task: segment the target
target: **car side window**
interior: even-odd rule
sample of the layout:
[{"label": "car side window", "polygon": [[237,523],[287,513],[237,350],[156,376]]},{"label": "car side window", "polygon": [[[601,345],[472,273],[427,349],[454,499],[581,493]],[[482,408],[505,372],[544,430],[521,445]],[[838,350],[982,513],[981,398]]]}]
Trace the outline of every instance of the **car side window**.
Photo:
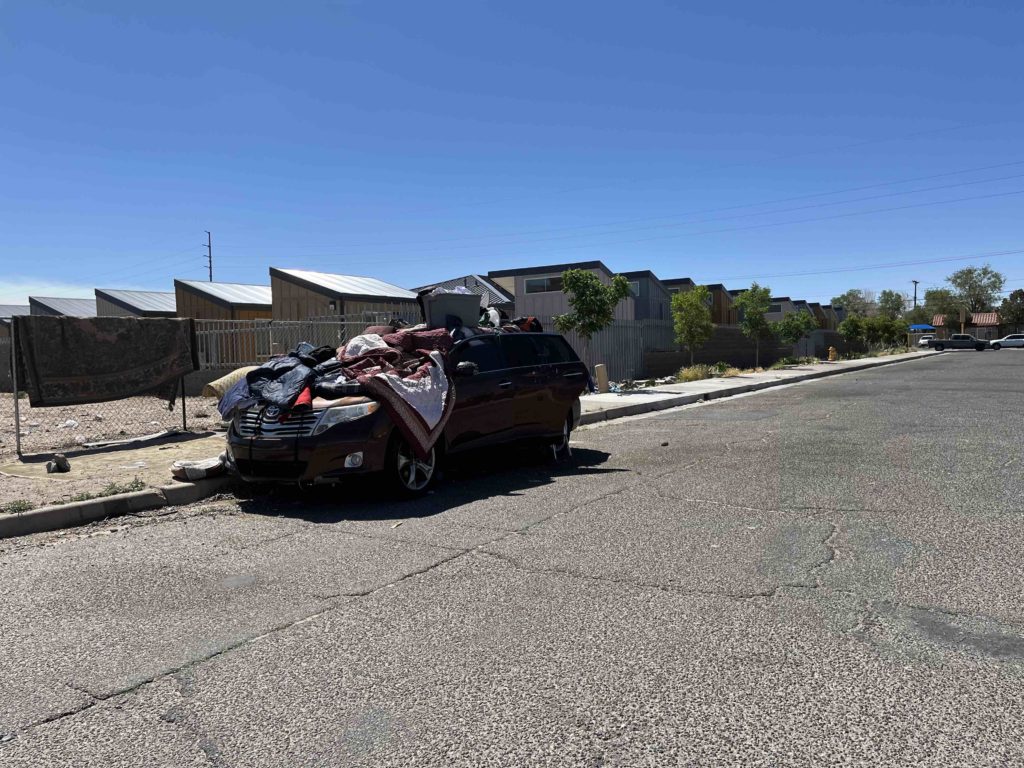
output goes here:
[{"label": "car side window", "polygon": [[535,338],[541,358],[540,362],[554,364],[558,363],[573,362],[578,360],[577,355],[563,338],[558,336],[541,336]]},{"label": "car side window", "polygon": [[475,337],[463,341],[453,353],[455,366],[461,362],[471,362],[477,365],[479,374],[499,370],[504,367],[504,361],[495,337]]},{"label": "car side window", "polygon": [[539,351],[533,336],[516,334],[501,335],[501,344],[509,368],[514,368],[531,366],[539,364]]}]

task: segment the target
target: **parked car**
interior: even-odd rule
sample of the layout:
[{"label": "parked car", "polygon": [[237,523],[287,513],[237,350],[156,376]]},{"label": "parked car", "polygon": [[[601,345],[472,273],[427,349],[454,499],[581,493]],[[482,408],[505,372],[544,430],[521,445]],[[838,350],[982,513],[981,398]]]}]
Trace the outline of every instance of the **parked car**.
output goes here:
[{"label": "parked car", "polygon": [[928,346],[938,351],[941,351],[947,348],[952,349],[974,349],[978,351],[983,351],[989,346],[987,341],[978,339],[972,335],[968,334],[952,334],[949,339],[944,339],[934,338],[929,341]]},{"label": "parked car", "polygon": [[256,407],[237,413],[228,434],[227,465],[235,475],[249,482],[334,483],[354,475],[383,471],[389,486],[405,496],[425,492],[435,477],[439,459],[515,441],[532,441],[554,446],[557,451],[567,451],[570,433],[579,424],[581,409],[579,398],[589,384],[588,370],[561,335],[549,333],[506,333],[475,336],[458,342],[448,355],[456,392],[455,406],[441,438],[425,459],[415,455],[380,403],[368,397],[352,397],[332,408],[296,412],[283,418],[270,408]]},{"label": "parked car", "polygon": [[1010,334],[1000,339],[992,340],[989,345],[994,350],[998,350],[1004,347],[1013,348],[1024,348],[1024,334]]},{"label": "parked car", "polygon": [[931,340],[936,338],[936,334],[923,334],[919,339],[917,343],[919,347],[928,347]]}]

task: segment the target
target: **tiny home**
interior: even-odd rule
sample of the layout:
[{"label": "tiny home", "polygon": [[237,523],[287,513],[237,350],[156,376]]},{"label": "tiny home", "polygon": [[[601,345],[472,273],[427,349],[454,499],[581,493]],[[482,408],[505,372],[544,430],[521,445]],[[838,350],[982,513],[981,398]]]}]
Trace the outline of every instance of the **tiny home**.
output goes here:
[{"label": "tiny home", "polygon": [[171,292],[142,291],[95,288],[96,314],[100,316],[166,318],[176,317],[175,293]]},{"label": "tiny home", "polygon": [[[562,276],[565,271],[574,269],[592,272],[605,284],[610,284],[615,274],[599,261],[589,261],[492,271],[488,272],[488,278],[507,291],[510,284],[515,298],[515,310],[518,315],[533,316],[546,320],[569,311],[568,297],[563,291]],[[632,295],[617,304],[614,313],[614,320],[635,320],[635,300]]]},{"label": "tiny home", "polygon": [[671,293],[661,280],[649,270],[641,270],[621,273],[629,282],[635,303],[634,318],[638,320],[662,320],[671,319]]},{"label": "tiny home", "polygon": [[30,315],[81,317],[96,317],[96,298],[85,299],[78,298],[29,296]]},{"label": "tiny home", "polygon": [[808,306],[817,321],[819,328],[826,329],[828,328],[828,319],[824,310],[823,309],[821,304],[816,302],[808,302]]},{"label": "tiny home", "polygon": [[827,328],[831,330],[836,330],[840,321],[833,305],[830,304],[826,305],[822,305],[822,309],[825,314],[827,322]]},{"label": "tiny home", "polygon": [[268,319],[272,318],[272,293],[270,285],[258,285],[174,279],[176,304],[179,317],[198,319],[225,320],[247,320]]},{"label": "tiny home", "polygon": [[272,317],[276,320],[305,320],[311,318],[336,316],[361,317],[372,320],[378,315],[391,315],[410,321],[420,321],[421,313],[415,293],[374,278],[271,267],[270,272],[272,300]]},{"label": "tiny home", "polygon": [[734,325],[738,323],[738,312],[733,307],[733,297],[728,289],[722,284],[710,284],[706,286],[711,294],[712,323],[720,325]]},{"label": "tiny home", "polygon": [[766,319],[771,322],[779,321],[784,317],[797,311],[793,301],[790,297],[784,296],[778,297],[771,297],[768,311],[765,315]]},{"label": "tiny home", "polygon": [[695,282],[690,277],[685,277],[681,278],[673,278],[661,280],[662,283],[671,295],[680,291],[689,290],[695,286]]},{"label": "tiny home", "polygon": [[[30,307],[27,305],[0,305],[0,338],[9,338],[10,334],[10,322],[12,316],[19,315],[26,315],[30,314]],[[7,364],[6,360],[0,359],[0,369]]]}]

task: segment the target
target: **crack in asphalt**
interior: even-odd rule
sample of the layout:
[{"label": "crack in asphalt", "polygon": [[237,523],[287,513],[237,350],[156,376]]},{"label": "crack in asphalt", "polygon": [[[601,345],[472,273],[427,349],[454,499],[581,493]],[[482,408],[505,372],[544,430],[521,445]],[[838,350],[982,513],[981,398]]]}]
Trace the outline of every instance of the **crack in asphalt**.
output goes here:
[{"label": "crack in asphalt", "polygon": [[[450,550],[451,554],[423,567],[411,571],[392,581],[366,590],[334,594],[318,597],[325,602],[339,601],[297,619],[274,626],[254,636],[243,638],[216,651],[191,660],[169,671],[163,671],[128,687],[107,694],[97,695],[80,688],[74,688],[93,698],[82,706],[35,721],[15,730],[11,735],[29,731],[50,723],[76,716],[116,697],[130,695],[144,687],[153,683],[195,668],[218,657],[305,623],[340,609],[352,600],[369,596],[430,572],[453,561],[510,537],[521,535],[537,525],[540,525],[557,516],[570,514],[584,507],[628,490],[638,485],[638,480],[563,510],[559,510],[509,532],[505,532],[491,540],[475,546]],[[316,599],[318,595],[309,595]]]}]

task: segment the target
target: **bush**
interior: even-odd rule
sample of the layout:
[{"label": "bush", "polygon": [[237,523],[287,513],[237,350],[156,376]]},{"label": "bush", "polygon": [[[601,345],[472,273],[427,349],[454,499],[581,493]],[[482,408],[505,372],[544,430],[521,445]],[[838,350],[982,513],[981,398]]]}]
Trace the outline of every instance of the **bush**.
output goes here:
[{"label": "bush", "polygon": [[14,514],[26,512],[32,510],[35,505],[27,500],[19,499],[0,506],[0,513],[7,514]]},{"label": "bush", "polygon": [[717,367],[704,364],[697,364],[697,365],[686,367],[680,370],[677,376],[677,380],[684,383],[697,381],[715,377],[719,375]]},{"label": "bush", "polygon": [[793,356],[786,356],[781,358],[772,365],[770,369],[779,369],[788,366],[814,364],[820,362],[816,357],[804,356],[797,357]]}]

